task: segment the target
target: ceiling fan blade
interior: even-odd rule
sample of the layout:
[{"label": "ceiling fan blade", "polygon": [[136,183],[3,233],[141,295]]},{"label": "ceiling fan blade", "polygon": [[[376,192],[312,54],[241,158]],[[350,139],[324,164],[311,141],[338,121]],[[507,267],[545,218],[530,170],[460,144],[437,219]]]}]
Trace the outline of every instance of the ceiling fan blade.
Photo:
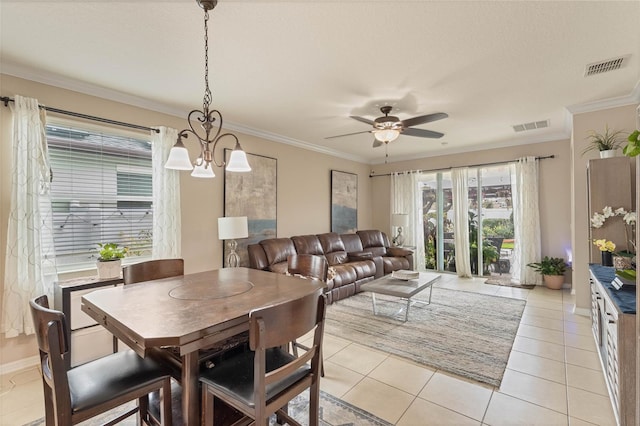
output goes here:
[{"label": "ceiling fan blade", "polygon": [[340,137],[353,135],[365,133],[371,133],[371,130],[366,130],[368,131],[363,131],[351,133],[339,135],[327,137],[323,138],[325,139],[331,139]]},{"label": "ceiling fan blade", "polygon": [[402,120],[404,127],[410,127],[435,121],[443,119],[448,117],[448,114],[444,113],[432,113],[434,114],[429,114],[415,117],[404,120]]},{"label": "ceiling fan blade", "polygon": [[372,146],[374,148],[379,147],[383,145],[383,142],[380,141],[376,139],[375,138]]},{"label": "ceiling fan blade", "polygon": [[441,138],[445,134],[438,132],[428,130],[413,128],[405,128],[401,134],[404,135],[419,137],[428,138]]},{"label": "ceiling fan blade", "polygon": [[375,122],[371,120],[362,117],[354,116],[350,116],[350,118],[354,119],[361,122],[371,125],[374,125]]}]

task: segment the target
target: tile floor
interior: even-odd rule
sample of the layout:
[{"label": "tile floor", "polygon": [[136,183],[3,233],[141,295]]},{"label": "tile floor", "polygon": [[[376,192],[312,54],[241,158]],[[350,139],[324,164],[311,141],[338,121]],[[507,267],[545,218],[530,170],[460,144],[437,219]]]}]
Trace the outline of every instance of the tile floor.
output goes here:
[{"label": "tile floor", "polygon": [[[501,386],[496,388],[461,378],[361,346],[336,336],[326,334],[324,351],[326,375],[320,383],[323,390],[399,426],[444,425],[616,425],[590,326],[589,318],[572,314],[573,300],[569,290],[556,291],[539,288],[528,290],[486,285],[483,279],[459,279],[452,275],[443,275],[434,292],[435,298],[439,287],[526,299],[527,303]],[[0,378],[0,426],[21,425],[44,415],[40,377],[36,367]]]}]

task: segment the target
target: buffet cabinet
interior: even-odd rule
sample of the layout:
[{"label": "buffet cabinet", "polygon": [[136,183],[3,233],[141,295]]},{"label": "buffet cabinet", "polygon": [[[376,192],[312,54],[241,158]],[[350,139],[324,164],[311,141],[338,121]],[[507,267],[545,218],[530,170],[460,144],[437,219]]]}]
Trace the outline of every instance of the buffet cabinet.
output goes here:
[{"label": "buffet cabinet", "polygon": [[610,284],[615,276],[614,268],[597,265],[590,265],[591,304],[592,328],[612,404],[616,418],[620,425],[636,425],[636,318],[635,309],[636,291],[635,286],[624,286],[618,291]]}]

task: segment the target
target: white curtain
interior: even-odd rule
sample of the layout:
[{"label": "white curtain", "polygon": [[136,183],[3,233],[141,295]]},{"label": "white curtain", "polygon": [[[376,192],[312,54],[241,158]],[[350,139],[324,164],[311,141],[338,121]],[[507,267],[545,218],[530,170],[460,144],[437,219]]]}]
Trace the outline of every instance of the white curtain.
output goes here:
[{"label": "white curtain", "polygon": [[452,192],[454,212],[454,233],[455,255],[456,269],[458,277],[472,277],[470,258],[468,211],[469,213],[468,190],[468,168],[456,168],[451,171],[452,177]]},{"label": "white curtain", "polygon": [[541,276],[531,268],[527,267],[528,263],[541,261],[541,249],[538,184],[538,160],[534,157],[526,157],[520,159],[510,167],[513,175],[512,180],[515,184],[513,190],[515,241],[513,263],[512,281],[523,284],[542,284]]},{"label": "white curtain", "polygon": [[405,172],[391,174],[391,207],[391,213],[403,213],[408,215],[408,219],[409,225],[402,230],[405,237],[404,245],[415,247],[414,268],[418,270],[425,270],[424,259],[425,260],[422,208],[422,197],[419,188],[420,173]]},{"label": "white curtain", "polygon": [[152,132],[152,159],[153,181],[153,242],[152,255],[153,259],[166,258],[181,258],[181,220],[179,171],[166,169],[164,165],[169,155],[170,150],[177,140],[178,131],[172,128],[164,127],[158,127],[160,132]]},{"label": "white curtain", "polygon": [[28,300],[37,296],[46,295],[51,299],[53,292],[53,284],[57,279],[52,231],[51,204],[49,194],[51,176],[44,125],[45,121],[44,111],[40,111],[37,100],[16,95],[13,107],[11,193],[10,210],[7,237],[1,332],[8,338],[14,337],[22,333],[29,335],[34,333]]}]

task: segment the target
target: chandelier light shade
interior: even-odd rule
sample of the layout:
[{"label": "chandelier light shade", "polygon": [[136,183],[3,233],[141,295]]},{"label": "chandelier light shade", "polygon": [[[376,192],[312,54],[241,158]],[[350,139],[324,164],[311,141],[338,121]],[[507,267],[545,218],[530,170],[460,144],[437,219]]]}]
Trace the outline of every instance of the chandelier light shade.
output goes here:
[{"label": "chandelier light shade", "polygon": [[218,238],[221,240],[228,240],[227,244],[230,251],[226,259],[226,267],[238,267],[240,260],[239,256],[236,252],[237,244],[236,239],[244,238],[248,238],[248,223],[246,215],[241,217],[224,217],[218,218]]},{"label": "chandelier light shade", "polygon": [[398,130],[394,129],[380,129],[382,130],[378,130],[374,131],[374,136],[376,140],[383,142],[391,142],[395,140],[399,137],[400,133]]},{"label": "chandelier light shade", "polygon": [[[196,0],[199,6],[205,11],[204,16],[205,68],[204,72],[205,86],[205,91],[202,110],[192,110],[187,117],[189,128],[179,132],[177,141],[171,150],[164,168],[178,170],[193,170],[191,177],[212,178],[216,176],[211,167],[222,167],[226,165],[227,170],[233,172],[247,172],[251,171],[245,152],[241,148],[238,138],[230,133],[221,134],[223,122],[222,114],[217,110],[210,108],[212,96],[208,80],[208,27],[209,13],[217,4],[217,0]],[[235,140],[235,145],[228,164],[225,163],[224,154],[221,163],[215,160],[215,151],[218,144],[223,138],[231,138]],[[189,154],[183,143],[183,138],[188,138],[190,134],[199,140],[200,148],[200,153],[197,159],[193,162],[189,159]],[[199,125],[201,131],[197,132],[193,125],[196,121]]]}]

